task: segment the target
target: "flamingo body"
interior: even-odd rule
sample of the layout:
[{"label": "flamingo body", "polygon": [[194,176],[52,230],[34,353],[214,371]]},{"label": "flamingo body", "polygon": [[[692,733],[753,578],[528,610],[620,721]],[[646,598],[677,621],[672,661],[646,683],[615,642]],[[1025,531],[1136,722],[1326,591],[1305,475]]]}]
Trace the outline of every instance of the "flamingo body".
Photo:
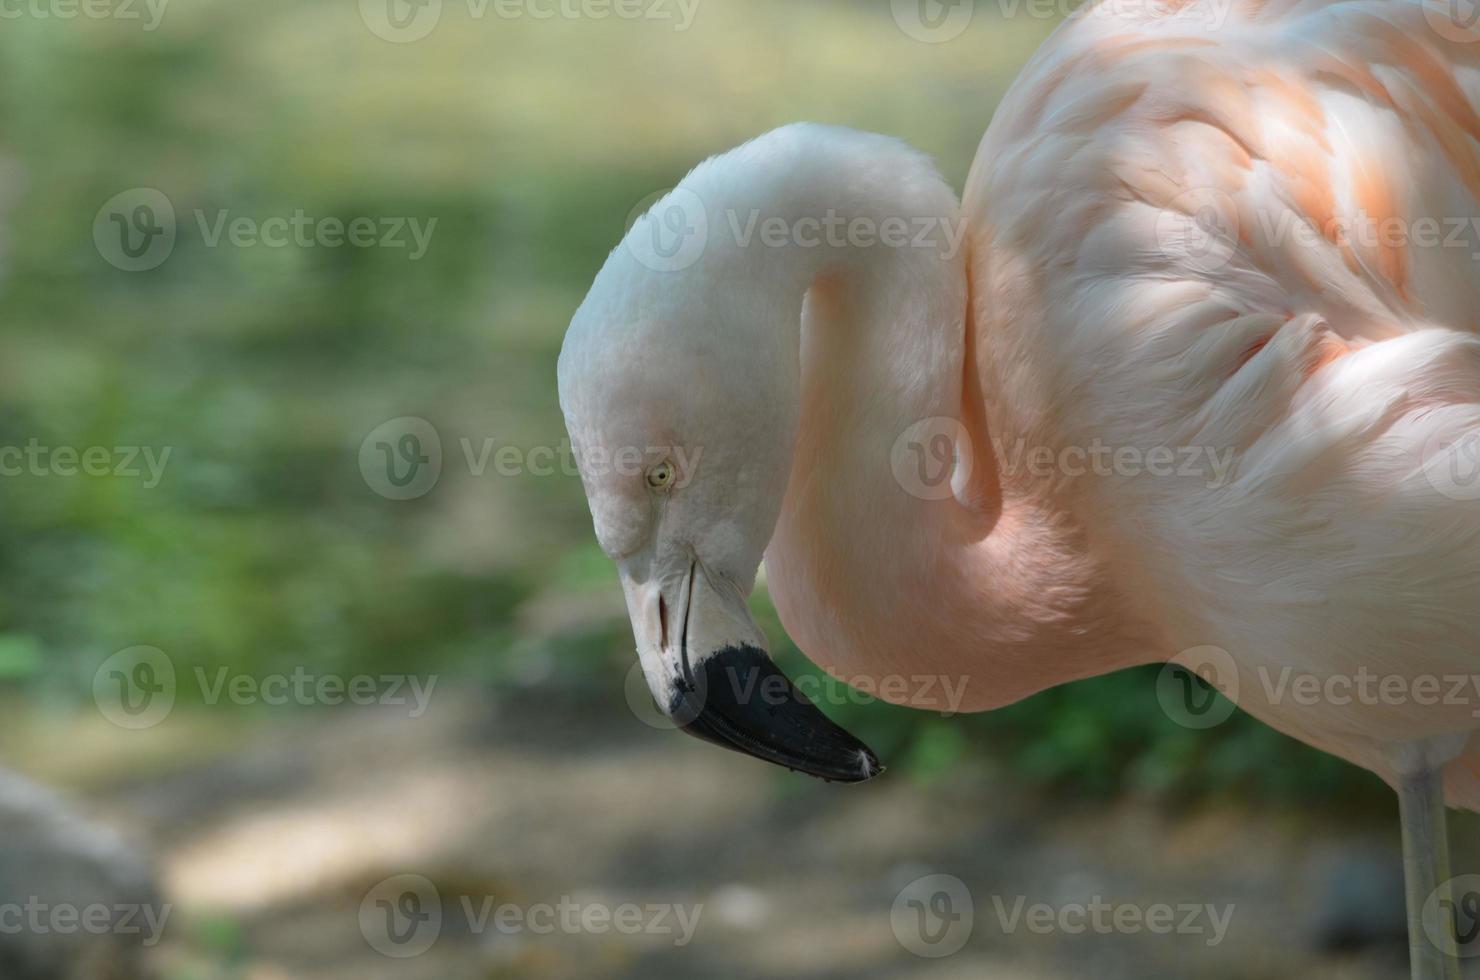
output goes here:
[{"label": "flamingo body", "polygon": [[[997,442],[1068,447],[1098,441],[1146,454],[1159,446],[1232,453],[1230,471],[1152,478],[1140,473],[1077,480],[1054,495],[1127,602],[1173,652],[1208,644],[1226,650],[1237,669],[1237,703],[1274,726],[1394,779],[1403,762],[1393,747],[1479,727],[1480,501],[1460,475],[1480,441],[1480,37],[1419,2],[1340,0],[1323,3],[1189,3],[1168,17],[1135,17],[1094,8],[1065,25],[1019,79],[984,140],[963,202],[976,245],[971,264],[978,363]],[[1469,751],[1447,769],[1448,801],[1480,808],[1480,755]],[[1299,677],[1321,685],[1300,696],[1289,687]]]},{"label": "flamingo body", "polygon": [[[1192,0],[1179,6],[1099,4],[1070,18],[1026,67],[989,126],[960,204],[926,158],[893,139],[813,124],[787,126],[699,166],[633,228],[607,261],[572,323],[560,360],[561,399],[602,545],[620,567],[644,669],[658,703],[717,743],[832,778],[866,778],[878,770],[872,755],[809,714],[778,734],[735,693],[709,711],[696,693],[706,678],[763,670],[763,637],[743,606],[763,556],[781,620],[801,648],[826,671],[893,701],[933,709],[987,710],[1063,682],[1212,647],[1228,666],[1223,685],[1245,709],[1276,727],[1397,781],[1443,767],[1449,802],[1480,809],[1480,752],[1460,751],[1480,722],[1480,493],[1459,471],[1480,457],[1480,33],[1415,0]],[[943,233],[901,248],[860,241],[755,240],[740,231],[774,219],[794,232],[835,214],[876,229],[894,220]],[[944,440],[956,465],[945,489],[915,484],[910,456]],[[680,228],[698,249],[655,252],[647,239]],[[634,448],[643,465],[623,472],[602,463]]]}]

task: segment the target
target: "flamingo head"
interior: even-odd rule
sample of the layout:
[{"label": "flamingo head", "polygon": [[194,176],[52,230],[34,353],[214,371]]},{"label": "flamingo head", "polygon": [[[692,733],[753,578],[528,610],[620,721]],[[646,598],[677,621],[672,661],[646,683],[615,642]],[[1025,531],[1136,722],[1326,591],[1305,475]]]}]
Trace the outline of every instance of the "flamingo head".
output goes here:
[{"label": "flamingo head", "polygon": [[655,271],[622,245],[611,254],[571,323],[559,360],[560,399],[600,545],[617,564],[643,670],[656,704],[686,732],[727,748],[829,780],[858,783],[883,771],[873,753],[809,702],[771,661],[765,638],[746,604],[778,517],[790,472],[800,403],[795,325],[788,345],[780,316],[789,315],[772,296],[740,296],[716,255],[678,271]]}]

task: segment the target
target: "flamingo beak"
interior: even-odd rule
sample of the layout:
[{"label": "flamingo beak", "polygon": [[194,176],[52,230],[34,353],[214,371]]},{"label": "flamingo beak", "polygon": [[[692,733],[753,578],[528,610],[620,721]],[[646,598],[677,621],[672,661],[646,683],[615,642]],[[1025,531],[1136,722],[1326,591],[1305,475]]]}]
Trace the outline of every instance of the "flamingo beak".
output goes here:
[{"label": "flamingo beak", "polygon": [[765,650],[765,638],[750,613],[743,593],[728,581],[712,576],[697,562],[667,590],[653,583],[636,583],[624,575],[623,582],[644,673],[656,703],[684,732],[722,747],[830,781],[857,783],[879,775],[884,769],[868,746],[827,718],[775,665]]}]

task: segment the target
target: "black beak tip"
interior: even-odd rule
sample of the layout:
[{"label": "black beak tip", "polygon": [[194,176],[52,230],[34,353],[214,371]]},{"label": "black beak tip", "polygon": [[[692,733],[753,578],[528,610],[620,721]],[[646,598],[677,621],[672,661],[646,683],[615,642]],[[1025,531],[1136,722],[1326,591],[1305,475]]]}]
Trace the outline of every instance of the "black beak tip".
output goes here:
[{"label": "black beak tip", "polygon": [[874,752],[861,741],[829,719],[793,685],[762,650],[749,645],[725,647],[705,660],[679,687],[669,711],[686,733],[724,747],[830,782],[858,783],[873,779],[886,771]]},{"label": "black beak tip", "polygon": [[883,774],[886,770],[872,750],[860,741],[855,762],[856,771],[848,774],[832,775],[811,772],[807,773],[830,783],[835,782],[845,784],[850,784],[866,782]]}]

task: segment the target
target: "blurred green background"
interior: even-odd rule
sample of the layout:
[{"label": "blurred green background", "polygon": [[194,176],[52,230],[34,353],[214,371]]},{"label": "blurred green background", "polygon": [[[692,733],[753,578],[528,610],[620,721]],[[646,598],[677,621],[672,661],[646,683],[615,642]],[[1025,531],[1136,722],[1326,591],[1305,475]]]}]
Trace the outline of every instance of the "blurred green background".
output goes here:
[{"label": "blurred green background", "polygon": [[[523,629],[518,611],[537,599],[617,593],[614,574],[596,547],[576,478],[471,472],[462,446],[559,447],[565,439],[552,377],[565,323],[636,205],[701,159],[784,122],[809,118],[894,134],[930,152],[959,187],[997,99],[1053,23],[1029,18],[995,19],[950,44],[920,44],[899,31],[886,4],[700,3],[688,31],[667,20],[475,18],[466,6],[448,3],[434,31],[413,43],[389,43],[368,28],[354,2],[175,0],[152,32],[126,20],[9,20],[0,34],[0,121],[8,218],[0,443],[171,449],[163,480],[18,476],[5,481],[0,544],[0,666],[28,696],[61,703],[90,697],[92,671],[108,653],[141,643],[164,649],[184,671],[197,664],[271,672],[307,661],[327,671],[417,667],[591,693],[618,683],[632,657],[625,623],[587,616]],[[892,759],[928,775],[970,749],[999,754],[1024,778],[1080,793],[1221,791],[1327,800],[1369,782],[1353,770],[1242,720],[1205,734],[1177,727],[1157,708],[1151,671],[1077,684],[992,716],[947,721],[870,704],[847,719]],[[302,212],[311,218],[436,220],[425,256],[413,248],[208,245],[221,213],[259,221]],[[407,502],[383,500],[360,477],[359,444],[379,424],[404,415],[428,419],[443,437],[444,475],[430,494]],[[91,238],[96,212],[112,196],[140,186],[162,191],[177,210],[177,245],[160,268],[131,274],[104,262]]]},{"label": "blurred green background", "polygon": [[[106,796],[141,773],[174,771],[287,725],[282,709],[203,705],[187,683],[171,720],[152,732],[118,732],[92,705],[94,672],[113,652],[143,644],[164,650],[184,676],[197,666],[259,676],[304,665],[322,673],[409,671],[440,676],[440,689],[483,703],[577,719],[562,735],[570,752],[620,736],[653,745],[675,737],[634,722],[623,695],[633,657],[615,574],[596,546],[578,479],[568,476],[473,474],[459,442],[528,448],[563,444],[553,371],[565,324],[635,207],[705,157],[790,120],[811,119],[894,134],[931,153],[958,188],[1000,95],[1055,22],[983,12],[951,43],[923,44],[901,32],[887,3],[700,0],[691,28],[653,19],[501,18],[448,1],[430,34],[407,44],[384,39],[355,0],[172,0],[155,31],[126,19],[17,16],[0,22],[0,223],[4,228],[0,315],[0,445],[169,447],[162,480],[26,474],[0,479],[0,687],[13,723],[0,742],[21,769]],[[1388,819],[1392,800],[1374,779],[1238,716],[1209,732],[1180,728],[1157,706],[1154,669],[1071,685],[986,717],[942,718],[874,704],[829,706],[919,792],[986,769],[996,785],[1055,809],[1136,799],[1170,812],[1221,804],[1325,814],[1316,820]],[[424,257],[403,248],[210,245],[202,226],[229,217],[402,218],[437,224]],[[443,474],[433,490],[411,501],[386,500],[361,476],[361,443],[382,423],[408,415],[428,420],[443,440]],[[134,273],[110,265],[93,241],[104,202],[138,187],[161,191],[178,215],[175,248],[158,268]],[[761,595],[756,604],[789,672],[808,671]],[[757,764],[695,745],[704,763],[733,773]],[[781,803],[798,792],[794,776],[764,773]],[[353,710],[312,707],[313,725]]]}]

